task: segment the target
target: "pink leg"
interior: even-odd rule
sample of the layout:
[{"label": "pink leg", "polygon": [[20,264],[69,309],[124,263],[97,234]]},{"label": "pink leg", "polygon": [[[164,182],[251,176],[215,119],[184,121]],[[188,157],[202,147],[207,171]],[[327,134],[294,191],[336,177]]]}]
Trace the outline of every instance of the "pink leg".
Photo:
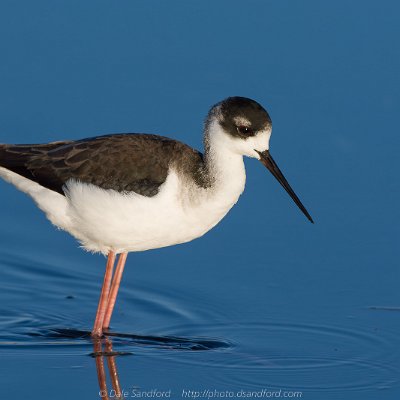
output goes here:
[{"label": "pink leg", "polygon": [[102,328],[107,306],[110,289],[111,282],[112,278],[112,272],[116,256],[114,251],[110,251],[108,256],[102,289],[99,301],[98,306],[96,317],[93,329],[91,333],[92,337],[102,337]]},{"label": "pink leg", "polygon": [[116,300],[120,284],[124,268],[127,257],[127,253],[121,253],[119,256],[118,261],[113,279],[108,301],[107,307],[102,327],[103,329],[107,329],[109,326],[114,307]]}]

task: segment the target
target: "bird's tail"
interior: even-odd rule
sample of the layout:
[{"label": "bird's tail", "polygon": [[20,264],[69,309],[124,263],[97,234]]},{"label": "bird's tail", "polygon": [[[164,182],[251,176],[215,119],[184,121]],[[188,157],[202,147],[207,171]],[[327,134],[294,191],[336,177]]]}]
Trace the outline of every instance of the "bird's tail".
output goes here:
[{"label": "bird's tail", "polygon": [[32,150],[27,146],[21,145],[23,146],[18,145],[0,144],[0,166],[22,175],[25,175],[22,173],[33,154]]},{"label": "bird's tail", "polygon": [[18,174],[31,179],[32,177],[32,173],[29,169],[30,163],[34,161],[36,156],[42,156],[46,153],[66,144],[70,143],[70,141],[65,141],[61,142],[55,142],[44,144],[22,144],[18,145],[8,144],[0,144],[0,167],[8,169]]}]

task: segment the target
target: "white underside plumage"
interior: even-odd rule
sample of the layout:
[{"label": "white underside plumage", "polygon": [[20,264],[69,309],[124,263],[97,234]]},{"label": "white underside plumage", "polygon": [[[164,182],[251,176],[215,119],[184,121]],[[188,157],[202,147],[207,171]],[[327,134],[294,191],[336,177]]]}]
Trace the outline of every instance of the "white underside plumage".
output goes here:
[{"label": "white underside plumage", "polygon": [[[190,241],[201,236],[217,224],[237,201],[245,186],[245,170],[243,160],[243,148],[235,150],[235,146],[242,145],[239,141],[235,142],[220,132],[214,132],[211,159],[215,179],[210,188],[202,188],[174,169],[170,168],[167,178],[155,197],[147,197],[134,193],[125,194],[110,190],[105,190],[93,185],[71,180],[65,184],[65,196],[44,187],[7,169],[0,167],[0,176],[30,196],[53,224],[68,232],[80,241],[85,249],[106,254],[111,250],[117,252],[140,251],[163,247]],[[248,145],[254,148],[267,149],[270,132],[265,132]]]},{"label": "white underside plumage", "polygon": [[66,196],[45,188],[34,182],[4,168],[0,168],[0,176],[30,196],[53,224],[68,232],[80,241],[85,249],[106,254],[111,249],[118,253],[128,251],[141,251],[186,242],[201,236],[218,223],[236,202],[244,187],[244,179],[231,191],[223,195],[212,190],[185,186],[177,173],[171,170],[166,181],[161,187],[159,193],[153,197],[147,197],[134,193],[124,194],[111,190],[104,190],[93,185],[70,180],[66,185]]}]

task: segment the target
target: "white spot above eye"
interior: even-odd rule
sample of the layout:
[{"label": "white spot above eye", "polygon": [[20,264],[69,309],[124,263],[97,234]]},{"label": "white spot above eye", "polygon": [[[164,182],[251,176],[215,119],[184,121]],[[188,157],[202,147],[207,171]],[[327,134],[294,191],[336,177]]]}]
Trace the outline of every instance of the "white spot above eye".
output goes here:
[{"label": "white spot above eye", "polygon": [[233,118],[234,123],[238,126],[242,126],[249,127],[251,126],[251,122],[247,119],[245,117],[237,116]]}]

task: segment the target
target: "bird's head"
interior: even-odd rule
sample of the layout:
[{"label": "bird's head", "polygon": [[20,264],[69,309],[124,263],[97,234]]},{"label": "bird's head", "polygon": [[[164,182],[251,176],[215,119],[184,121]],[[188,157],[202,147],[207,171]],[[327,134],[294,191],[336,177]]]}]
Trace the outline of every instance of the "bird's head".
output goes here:
[{"label": "bird's head", "polygon": [[219,131],[221,138],[224,142],[224,146],[229,148],[232,152],[249,157],[259,158],[257,151],[264,151],[269,149],[269,141],[272,129],[272,122],[266,110],[259,104],[255,101],[244,97],[229,97],[211,108],[206,121],[207,125],[214,128],[213,131]]},{"label": "bird's head", "polygon": [[230,97],[213,106],[210,110],[206,120],[206,147],[210,147],[212,142],[214,147],[222,147],[235,154],[256,158],[266,167],[284,188],[296,204],[309,220],[313,222],[311,217],[287,181],[270,154],[269,149],[269,142],[272,130],[272,121],[267,111],[258,103],[252,99],[241,97]]}]

